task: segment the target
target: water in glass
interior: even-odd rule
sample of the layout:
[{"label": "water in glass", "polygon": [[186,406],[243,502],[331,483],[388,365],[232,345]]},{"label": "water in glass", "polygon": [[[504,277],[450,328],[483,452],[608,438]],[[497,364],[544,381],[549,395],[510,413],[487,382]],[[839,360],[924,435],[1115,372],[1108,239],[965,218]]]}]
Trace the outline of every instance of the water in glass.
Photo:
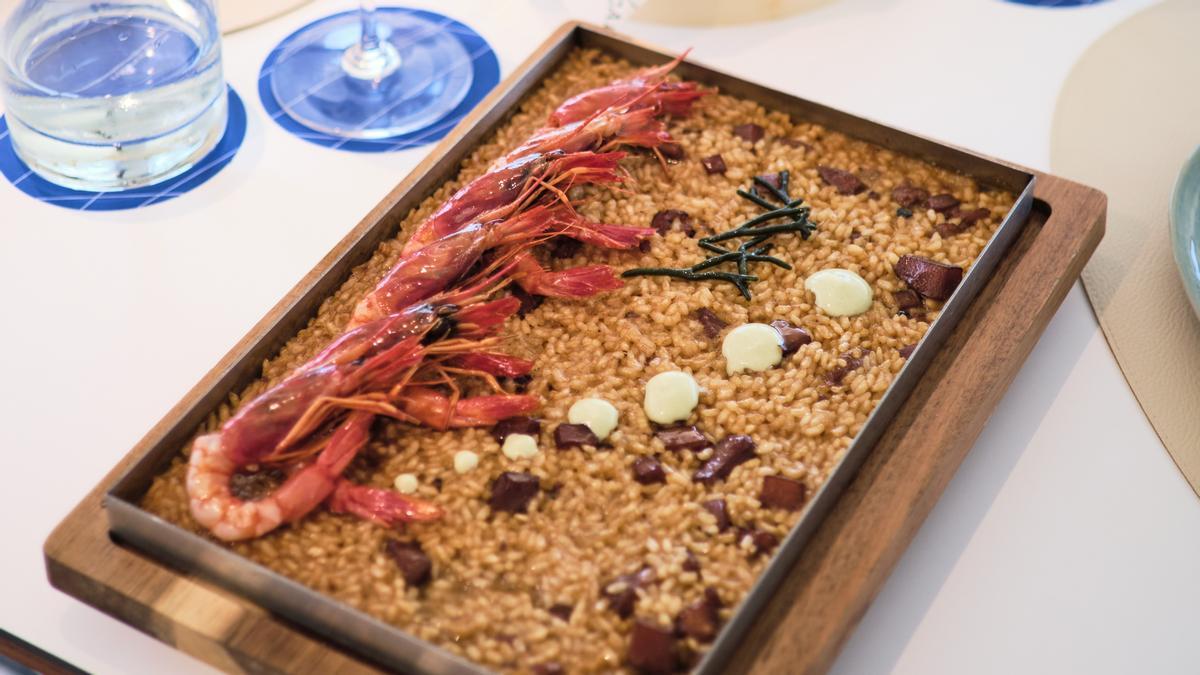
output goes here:
[{"label": "water in glass", "polygon": [[7,121],[17,153],[34,171],[58,185],[92,191],[120,190],[164,181],[187,170],[212,149],[224,134],[228,103],[222,70],[219,34],[212,0],[142,0],[134,2],[91,2],[79,0],[25,0],[8,19],[3,32],[0,79]]}]

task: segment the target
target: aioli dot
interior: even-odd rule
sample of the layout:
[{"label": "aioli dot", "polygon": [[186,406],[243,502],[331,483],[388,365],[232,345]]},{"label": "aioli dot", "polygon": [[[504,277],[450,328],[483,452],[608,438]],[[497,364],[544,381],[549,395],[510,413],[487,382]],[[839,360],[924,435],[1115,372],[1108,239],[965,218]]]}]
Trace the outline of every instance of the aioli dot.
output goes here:
[{"label": "aioli dot", "polygon": [[397,491],[403,494],[413,494],[417,491],[419,484],[417,477],[411,473],[404,473],[397,476],[394,481],[394,486]]},{"label": "aioli dot", "polygon": [[873,299],[873,289],[861,276],[852,271],[839,268],[832,268],[816,272],[808,277],[805,282],[805,288],[814,293],[817,307],[833,317],[859,315],[869,310]]},{"label": "aioli dot", "polygon": [[648,381],[645,390],[643,406],[647,416],[653,423],[664,424],[686,420],[698,403],[699,387],[691,375],[680,371],[668,371],[655,376]]},{"label": "aioli dot", "polygon": [[533,436],[525,434],[514,433],[507,436],[502,446],[502,453],[511,460],[518,460],[532,457],[538,454],[537,440]]},{"label": "aioli dot", "polygon": [[737,327],[728,333],[722,342],[722,353],[726,360],[726,370],[729,375],[744,371],[764,371],[779,364],[783,356],[783,341],[779,331],[769,325],[758,323],[749,323]]},{"label": "aioli dot", "polygon": [[599,441],[607,438],[618,425],[619,417],[617,409],[609,402],[603,399],[595,398],[586,398],[578,401],[572,405],[568,412],[568,421],[572,424],[584,424],[594,433]]},{"label": "aioli dot", "polygon": [[460,474],[464,474],[469,472],[477,467],[479,462],[479,458],[477,454],[469,450],[461,450],[455,453],[453,460],[455,471]]}]

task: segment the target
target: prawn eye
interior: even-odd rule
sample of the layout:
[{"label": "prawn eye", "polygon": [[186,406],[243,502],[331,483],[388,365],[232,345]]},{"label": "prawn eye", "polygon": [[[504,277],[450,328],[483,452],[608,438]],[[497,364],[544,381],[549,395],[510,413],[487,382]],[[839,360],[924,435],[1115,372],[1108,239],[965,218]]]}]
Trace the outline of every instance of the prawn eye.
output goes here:
[{"label": "prawn eye", "polygon": [[451,336],[456,330],[458,323],[454,318],[447,316],[439,319],[425,335],[420,342],[424,345],[428,345]]},{"label": "prawn eye", "polygon": [[437,307],[434,311],[434,315],[439,318],[447,318],[452,316],[457,313],[460,309],[457,305],[451,304],[445,304]]}]

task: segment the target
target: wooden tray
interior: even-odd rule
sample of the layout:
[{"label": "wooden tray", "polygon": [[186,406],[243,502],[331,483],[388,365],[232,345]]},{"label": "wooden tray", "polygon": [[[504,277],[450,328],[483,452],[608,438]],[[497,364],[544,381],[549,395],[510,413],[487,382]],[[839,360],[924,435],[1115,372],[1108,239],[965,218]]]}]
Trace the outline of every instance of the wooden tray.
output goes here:
[{"label": "wooden tray", "polygon": [[[1103,194],[1054,176],[1036,175],[1033,211],[1016,239],[891,422],[857,475],[820,524],[780,588],[741,643],[730,668],[756,672],[818,672],[826,669],[943,489],[1102,236],[1105,208]],[[163,565],[111,540],[101,500],[109,487],[144,455],[151,439],[160,439],[206,399],[225,396],[216,383],[229,377],[251,348],[260,349],[269,334],[293,334],[295,326],[279,325],[303,296],[326,295],[340,281],[327,271],[379,242],[373,234],[408,210],[396,208],[401,201],[440,182],[451,169],[443,152],[459,142],[476,143],[486,131],[476,125],[517,100],[506,82],[373,211],[82,501],[51,535],[45,546],[47,570],[52,585],[170,644],[230,672],[368,672],[374,667],[242,598]],[[567,24],[512,77],[541,77],[578,30],[607,41],[617,39],[595,27]],[[956,162],[977,162],[982,173],[991,162],[946,149]],[[928,142],[897,132],[892,147]],[[878,133],[881,127],[862,121],[864,133]],[[815,113],[836,117],[842,114],[815,106]]]}]

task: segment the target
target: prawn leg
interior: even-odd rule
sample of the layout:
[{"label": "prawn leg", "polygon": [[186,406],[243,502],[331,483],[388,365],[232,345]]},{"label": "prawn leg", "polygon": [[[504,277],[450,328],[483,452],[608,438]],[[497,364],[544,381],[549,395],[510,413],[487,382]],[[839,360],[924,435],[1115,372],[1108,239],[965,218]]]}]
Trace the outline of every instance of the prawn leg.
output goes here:
[{"label": "prawn leg", "polygon": [[406,393],[399,405],[406,413],[419,420],[421,424],[440,430],[452,428],[483,427],[492,425],[506,418],[533,413],[541,406],[537,397],[530,395],[492,395],[455,399],[432,389],[416,387]]},{"label": "prawn leg", "polygon": [[530,374],[534,362],[498,352],[475,352],[454,357],[448,362],[453,366],[461,369],[466,373],[482,373],[496,377],[518,377]]},{"label": "prawn leg", "polygon": [[326,503],[332,512],[352,515],[389,528],[399,523],[435,520],[441,517],[444,513],[443,509],[434,503],[409,497],[395,491],[355,484],[343,478],[338,483]]}]

